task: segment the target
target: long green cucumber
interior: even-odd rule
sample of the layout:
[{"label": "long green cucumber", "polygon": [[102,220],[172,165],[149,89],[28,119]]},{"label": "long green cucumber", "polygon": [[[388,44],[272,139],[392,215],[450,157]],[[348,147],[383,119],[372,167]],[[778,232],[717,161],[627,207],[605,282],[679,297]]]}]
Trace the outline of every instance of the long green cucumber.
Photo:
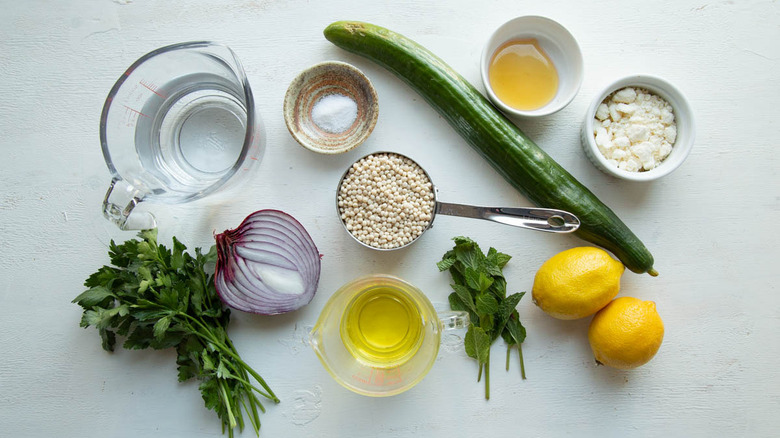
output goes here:
[{"label": "long green cucumber", "polygon": [[619,219],[615,213],[531,140],[467,81],[434,54],[408,38],[382,27],[362,22],[341,21],[330,24],[324,31],[326,39],[341,48],[365,57],[388,69],[414,89],[475,149],[509,182],[527,198],[538,206],[566,210],[576,215],[582,223],[576,233],[581,238],[611,251],[632,272],[658,274],[653,268],[653,256],[637,236]]}]

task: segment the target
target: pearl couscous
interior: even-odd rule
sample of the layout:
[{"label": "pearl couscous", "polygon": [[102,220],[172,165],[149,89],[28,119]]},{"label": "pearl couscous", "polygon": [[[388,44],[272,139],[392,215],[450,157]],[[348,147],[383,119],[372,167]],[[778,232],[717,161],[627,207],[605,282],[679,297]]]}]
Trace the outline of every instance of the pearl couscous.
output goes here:
[{"label": "pearl couscous", "polygon": [[382,249],[391,249],[403,246],[417,239],[429,226],[434,214],[435,198],[432,184],[422,168],[409,158],[397,154],[387,153],[379,153],[367,156],[353,164],[345,176],[340,186],[337,200],[340,216],[348,231],[360,241],[372,247]]}]

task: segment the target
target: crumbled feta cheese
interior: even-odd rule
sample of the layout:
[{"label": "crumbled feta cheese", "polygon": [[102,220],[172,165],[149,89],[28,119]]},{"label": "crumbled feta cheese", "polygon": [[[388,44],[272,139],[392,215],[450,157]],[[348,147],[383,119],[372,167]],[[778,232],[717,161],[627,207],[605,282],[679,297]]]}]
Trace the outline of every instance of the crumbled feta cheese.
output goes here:
[{"label": "crumbled feta cheese", "polygon": [[633,124],[628,127],[627,132],[629,140],[633,143],[643,142],[649,139],[650,135],[650,130],[646,126],[638,124]]},{"label": "crumbled feta cheese", "polygon": [[616,104],[612,103],[613,104],[608,105],[609,113],[609,117],[613,120],[611,121],[617,122],[621,120],[622,119],[622,115],[618,112]]},{"label": "crumbled feta cheese", "polygon": [[625,149],[629,148],[631,144],[629,139],[625,136],[622,136],[615,138],[613,142],[615,145],[621,149]]},{"label": "crumbled feta cheese", "polygon": [[609,112],[608,108],[606,104],[603,103],[598,106],[595,116],[598,120],[605,120],[608,116],[609,118]]},{"label": "crumbled feta cheese", "polygon": [[596,134],[595,138],[596,144],[597,146],[604,147],[606,142],[609,141],[609,137],[610,137],[606,129],[602,127],[600,127],[596,129]]},{"label": "crumbled feta cheese", "polygon": [[627,87],[615,93],[613,100],[620,103],[630,103],[634,102],[637,96],[637,93],[635,89]]},{"label": "crumbled feta cheese", "polygon": [[636,111],[637,107],[633,104],[629,104],[619,103],[616,107],[619,112],[626,114],[632,114]]},{"label": "crumbled feta cheese", "polygon": [[659,156],[661,160],[665,159],[670,153],[672,149],[672,147],[669,143],[665,142],[663,142],[660,147],[658,153]]},{"label": "crumbled feta cheese", "polygon": [[621,160],[627,157],[628,153],[623,149],[617,148],[612,151],[612,157],[611,155],[612,160]]},{"label": "crumbled feta cheese", "polygon": [[669,126],[664,129],[663,134],[667,142],[671,143],[669,144],[674,144],[676,137],[677,133],[676,126],[672,125],[673,126]]},{"label": "crumbled feta cheese", "polygon": [[658,96],[646,90],[638,88],[626,87],[610,95],[597,107],[594,126],[595,141],[600,151],[611,164],[621,169],[632,172],[651,169],[657,166],[671,153],[677,134],[673,111],[670,104]]}]

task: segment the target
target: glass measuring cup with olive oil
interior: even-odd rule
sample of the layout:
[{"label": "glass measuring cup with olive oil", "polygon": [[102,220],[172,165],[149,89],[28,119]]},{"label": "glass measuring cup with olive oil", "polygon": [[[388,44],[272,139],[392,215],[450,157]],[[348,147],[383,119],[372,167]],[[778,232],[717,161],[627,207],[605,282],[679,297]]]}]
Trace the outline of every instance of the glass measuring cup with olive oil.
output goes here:
[{"label": "glass measuring cup with olive oil", "polygon": [[325,368],[338,383],[359,394],[373,396],[390,396],[406,391],[422,380],[431,368],[438,354],[442,330],[465,328],[468,324],[468,314],[464,312],[451,312],[437,313],[428,299],[419,289],[399,278],[387,275],[374,275],[357,279],[345,285],[334,294],[325,306],[315,326],[310,334],[310,342]]},{"label": "glass measuring cup with olive oil", "polygon": [[342,317],[340,334],[342,341],[347,349],[356,359],[374,367],[385,368],[396,366],[405,362],[419,349],[423,336],[423,319],[417,305],[411,297],[396,288],[379,285],[361,292],[348,304]]}]

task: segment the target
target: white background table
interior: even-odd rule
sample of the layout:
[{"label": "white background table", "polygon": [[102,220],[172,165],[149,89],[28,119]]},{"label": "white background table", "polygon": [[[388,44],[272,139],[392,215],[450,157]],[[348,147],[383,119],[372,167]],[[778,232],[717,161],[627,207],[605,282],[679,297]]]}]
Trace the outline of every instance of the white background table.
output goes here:
[{"label": "white background table", "polygon": [[[204,1],[0,1],[0,146],[2,150],[0,234],[0,437],[221,437],[217,416],[205,410],[195,383],[177,383],[173,352],[102,351],[96,329],[79,329],[80,308],[69,302],[83,290],[82,281],[105,262],[107,240],[133,237],[117,230],[98,214],[110,178],[99,149],[98,120],[106,93],[128,65],[147,51],[174,42],[208,39],[231,45],[243,62],[267,129],[267,153],[253,178],[238,194],[217,195],[186,205],[154,208],[164,244],[175,234],[190,247],[212,245],[212,232],[234,227],[249,213],[266,207],[287,211],[306,225],[324,256],[319,292],[307,307],[284,316],[262,317],[234,312],[230,332],[242,356],[265,377],[283,401],[262,415],[264,437],[443,437],[485,434],[509,436],[776,436],[780,421],[780,299],[778,295],[779,132],[780,109],[780,4],[773,1],[427,1],[370,2],[282,0]],[[466,235],[515,256],[506,269],[510,291],[530,291],[536,268],[556,252],[585,243],[573,236],[552,236],[469,219],[440,217],[431,231],[408,250],[380,254],[360,247],[347,236],[334,213],[334,188],[343,170],[362,154],[392,149],[414,157],[429,171],[445,201],[490,205],[528,204],[411,89],[377,65],[334,47],[321,34],[329,22],[345,19],[369,21],[396,30],[430,48],[482,91],[478,65],[482,45],[492,30],[514,16],[546,15],[564,24],[580,42],[585,62],[585,79],[575,100],[560,113],[537,120],[517,120],[517,124],[621,216],[654,253],[660,277],[625,273],[620,295],[655,300],[667,332],[658,356],[646,366],[626,373],[595,365],[585,336],[589,319],[571,322],[552,320],[525,298],[518,308],[529,335],[524,347],[528,379],[521,381],[516,356],[508,373],[503,370],[503,342],[493,346],[492,399],[485,402],[475,363],[464,354],[458,338],[448,338],[429,377],[410,391],[392,398],[368,399],[351,393],[332,381],[304,340],[332,291],[359,275],[382,272],[399,275],[423,289],[433,301],[446,307],[449,277],[434,266],[456,235]],[[674,173],[655,183],[632,184],[603,175],[585,159],[577,135],[587,104],[608,81],[633,73],[659,74],[677,85],[692,102],[698,127],[697,142],[688,160]],[[380,100],[380,122],[362,147],[342,156],[318,156],[298,146],[286,131],[281,111],[284,92],[295,74],[324,59],[354,63],[374,81]]]}]

